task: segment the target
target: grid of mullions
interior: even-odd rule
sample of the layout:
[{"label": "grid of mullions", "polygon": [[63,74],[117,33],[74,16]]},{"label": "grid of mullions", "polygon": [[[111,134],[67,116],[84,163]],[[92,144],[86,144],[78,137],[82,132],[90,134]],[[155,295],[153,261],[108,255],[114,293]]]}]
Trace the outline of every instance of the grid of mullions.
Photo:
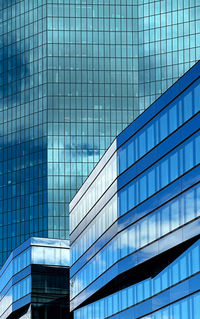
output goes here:
[{"label": "grid of mullions", "polygon": [[[110,21],[108,7],[104,8],[107,2],[94,6],[95,2],[88,3],[80,2],[68,5],[66,1],[58,4],[54,1],[49,1],[47,6],[48,76],[48,93],[49,97],[48,104],[48,131],[49,139],[48,150],[49,172],[48,176],[49,198],[49,233],[58,232],[57,212],[58,206],[62,207],[63,197],[67,204],[79,187],[115,136],[128,124],[129,120],[134,118],[133,108],[133,89],[130,84],[128,89],[128,77],[126,73],[129,65],[125,56],[121,60],[121,35],[115,46],[116,31],[121,24],[120,16]],[[121,6],[116,7],[116,2],[113,2],[113,9],[120,13]],[[112,47],[109,43],[113,37],[113,43]],[[95,9],[97,17],[92,16]],[[113,22],[113,33],[110,22]],[[123,5],[123,11],[128,9]],[[125,24],[121,27],[126,29]],[[125,31],[122,36],[126,36]],[[124,46],[128,45],[124,41]],[[110,75],[109,70],[113,70]],[[130,42],[129,51],[131,46]]]},{"label": "grid of mullions", "polygon": [[138,6],[138,28],[139,46],[138,50],[139,62],[139,76],[138,78],[139,88],[138,92],[139,96],[139,107],[146,107],[156,98],[171,85],[199,59],[200,55],[200,48],[198,38],[200,31],[200,7],[198,1],[158,1],[147,4],[140,2]]},{"label": "grid of mullions", "polygon": [[[49,219],[49,237],[63,237],[68,235],[68,203],[79,187],[115,136],[163,91],[167,88],[195,62],[200,55],[197,38],[199,34],[199,7],[197,1],[172,1],[92,0],[88,1],[74,0],[35,0],[9,1],[0,2],[2,23],[0,30],[2,40],[0,44],[0,75],[3,84],[0,88],[0,108],[5,110],[3,117],[1,112],[0,117],[7,124],[0,123],[4,131],[4,149],[10,152],[15,134],[19,143],[24,143],[25,139],[37,139],[49,135],[50,139],[47,145],[49,151],[47,159],[49,163],[45,170],[49,172],[48,188],[49,207],[48,211],[49,217],[56,218],[58,210],[62,212],[59,221]],[[64,117],[60,120],[55,116],[56,112],[61,114],[60,110],[64,111]],[[64,215],[66,219],[65,230],[60,231]],[[30,156],[26,154],[25,162],[32,161],[32,152]],[[62,180],[65,173],[66,177],[64,184]],[[64,149],[64,158],[60,156]],[[23,165],[23,159],[17,161]],[[8,117],[4,116],[8,111]],[[37,147],[33,153],[36,154]]]},{"label": "grid of mullions", "polygon": [[46,16],[46,7],[41,5],[41,1],[7,1],[2,1],[0,13],[2,21],[0,28],[1,37],[0,42],[0,75],[1,79],[0,94],[0,129],[1,133],[0,142],[0,211],[0,265],[4,262],[10,251],[31,236],[47,236],[46,226],[47,212],[47,154],[46,150],[47,144],[47,127],[46,123],[47,117],[47,101],[46,96],[47,92],[46,60],[46,44],[45,22],[42,18]]}]

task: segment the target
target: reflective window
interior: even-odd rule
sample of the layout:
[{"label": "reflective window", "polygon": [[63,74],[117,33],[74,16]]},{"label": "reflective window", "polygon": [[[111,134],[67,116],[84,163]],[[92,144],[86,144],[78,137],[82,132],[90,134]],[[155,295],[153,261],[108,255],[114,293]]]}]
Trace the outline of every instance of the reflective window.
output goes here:
[{"label": "reflective window", "polygon": [[[200,110],[198,99],[199,96],[198,89],[200,87],[199,80],[198,80],[187,89],[185,93],[184,93],[169,105],[165,108],[153,119],[143,128],[131,138],[131,141],[127,141],[118,151],[119,173],[121,173],[125,170],[130,166],[134,164],[134,162],[140,158],[148,151],[149,151],[190,118],[197,112]],[[135,156],[133,156],[133,147],[129,147],[133,144],[136,151],[136,144],[140,151],[136,152],[135,150]],[[194,108],[193,105],[193,99],[194,101]]]},{"label": "reflective window", "polygon": [[72,264],[91,246],[117,219],[117,195],[115,195],[102,210],[93,221],[93,222],[89,224],[87,228],[84,231],[77,239],[75,243],[71,245],[70,249],[71,257],[71,264]]},{"label": "reflective window", "polygon": [[19,274],[23,270],[32,264],[37,264],[53,266],[69,266],[70,261],[69,258],[69,242],[65,241],[39,238],[31,238],[16,249],[12,253],[9,257],[6,262],[3,266],[0,271],[0,315],[10,307],[12,303],[22,298],[31,292],[31,276],[21,279],[16,285],[15,282],[20,278]]},{"label": "reflective window", "polygon": [[[186,319],[191,318],[198,319],[200,315],[200,311],[198,305],[200,301],[200,294],[199,292],[192,295],[169,306],[152,314],[148,315],[149,319],[163,319],[173,317],[177,319]],[[142,319],[146,319],[147,317],[145,316],[146,317],[142,317]]]},{"label": "reflective window", "polygon": [[117,177],[117,169],[116,154],[113,155],[113,156],[106,165],[92,184],[78,203],[73,209],[70,213],[71,227],[71,232],[72,232],[89,211],[96,203],[103,194]]},{"label": "reflective window", "polygon": [[[153,296],[172,286],[177,284],[181,281],[186,279],[191,276],[199,273],[200,269],[200,261],[199,257],[200,247],[200,242],[199,240],[189,248],[184,253],[168,266],[157,275],[153,278],[149,278],[145,280],[115,293],[114,294],[97,301],[89,305],[75,311],[74,314],[75,319],[81,318],[84,319],[88,318],[89,311],[94,311],[100,307],[102,307],[102,314],[101,319],[111,316],[121,311],[126,310],[126,308],[133,306],[148,298]],[[181,307],[184,307],[184,314],[186,310],[187,317],[184,317],[188,319],[187,303],[184,301],[181,305]],[[166,317],[162,317],[163,319],[168,318],[169,310],[164,308],[163,313]],[[193,260],[191,260],[191,256],[194,256],[196,267],[194,268],[191,267]],[[178,313],[176,302],[173,314]],[[106,305],[108,305],[108,314],[106,309]],[[196,303],[196,296],[194,299]]]},{"label": "reflective window", "polygon": [[[200,186],[198,185],[190,189],[169,202],[152,213],[151,213],[134,224],[128,227],[113,238],[111,242],[109,243],[80,270],[70,279],[73,283],[71,290],[72,298],[76,296],[82,289],[86,287],[117,261],[126,256],[134,252],[155,240],[165,235],[195,218],[200,215],[200,211],[197,207],[200,201]],[[174,263],[172,266],[172,282],[174,283],[179,280],[180,273],[178,264]],[[160,289],[161,285],[161,279],[155,282],[155,290]],[[91,272],[91,267],[94,267],[95,271]],[[82,276],[81,286],[79,278]],[[99,264],[103,264],[102,267],[98,267]],[[89,272],[90,276],[87,275]],[[183,267],[183,272],[185,271]]]},{"label": "reflective window", "polygon": [[[119,199],[119,214],[120,216],[126,213],[128,208],[130,209],[137,205],[150,196],[157,191],[158,191],[170,183],[174,181],[174,179],[180,176],[187,171],[200,163],[196,161],[197,155],[195,158],[194,153],[196,148],[200,149],[199,138],[199,132],[198,132],[190,138],[180,146],[159,161],[151,168],[147,170],[142,174],[131,182],[126,186],[118,193]],[[133,190],[134,188],[133,184],[135,187],[139,187],[139,193],[133,193],[134,201],[131,196],[129,188]],[[131,204],[135,204],[131,208]],[[127,194],[129,195],[127,199]],[[146,191],[149,190],[149,193]]]}]

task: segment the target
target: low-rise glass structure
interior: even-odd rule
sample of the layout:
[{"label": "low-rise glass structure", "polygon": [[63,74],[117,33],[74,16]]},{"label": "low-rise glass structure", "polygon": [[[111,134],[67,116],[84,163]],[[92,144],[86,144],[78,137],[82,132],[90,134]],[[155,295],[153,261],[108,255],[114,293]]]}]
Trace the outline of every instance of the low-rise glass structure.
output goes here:
[{"label": "low-rise glass structure", "polygon": [[15,319],[28,318],[36,319],[43,318],[52,318],[51,315],[54,314],[56,318],[63,318],[63,316],[69,318],[69,293],[68,289],[69,271],[69,241],[65,241],[32,237],[17,248],[12,252],[3,266],[0,271],[0,318],[11,318]]},{"label": "low-rise glass structure", "polygon": [[157,318],[162,319],[171,317],[180,318],[199,318],[200,314],[197,306],[200,296],[200,218],[200,185],[199,181],[200,167],[200,61],[170,88],[117,137],[74,198],[70,205],[71,237],[71,268],[70,273],[71,287],[70,306],[75,315],[75,319],[110,318]]}]

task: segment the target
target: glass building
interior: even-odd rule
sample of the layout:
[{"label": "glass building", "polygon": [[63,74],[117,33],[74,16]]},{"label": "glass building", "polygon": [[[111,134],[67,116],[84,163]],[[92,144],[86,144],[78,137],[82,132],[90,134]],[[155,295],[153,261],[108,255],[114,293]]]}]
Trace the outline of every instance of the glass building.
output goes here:
[{"label": "glass building", "polygon": [[69,264],[70,260],[69,247],[69,242],[64,240],[47,239],[37,238],[30,238],[12,252],[1,269],[0,272],[0,318],[4,319],[8,318],[19,319],[42,319],[40,318],[50,319],[54,317],[59,319],[64,318],[71,318],[69,314]]},{"label": "glass building", "polygon": [[68,203],[116,135],[194,63],[200,56],[200,3],[196,0],[164,0],[160,1],[138,0],[1,0],[0,4],[0,189],[0,266],[4,263],[9,254],[13,249],[32,236],[69,239],[69,222]]},{"label": "glass building", "polygon": [[74,314],[75,319],[133,318],[158,319],[174,318],[179,319],[200,318],[200,185],[199,181],[200,169],[200,61],[182,77],[125,129],[114,141],[70,203],[71,247],[70,292],[70,307]]}]

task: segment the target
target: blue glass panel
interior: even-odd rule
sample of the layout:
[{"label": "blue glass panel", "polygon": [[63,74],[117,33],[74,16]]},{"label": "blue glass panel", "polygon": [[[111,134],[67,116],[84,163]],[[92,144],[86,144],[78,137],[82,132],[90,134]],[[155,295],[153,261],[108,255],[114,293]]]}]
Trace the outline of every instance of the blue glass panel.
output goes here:
[{"label": "blue glass panel", "polygon": [[[192,269],[190,265],[191,260],[191,256],[195,256],[195,258],[199,260],[199,241],[197,241],[179,257],[153,278],[149,278],[117,292],[80,309],[80,310],[75,311],[75,319],[80,317],[85,319],[86,313],[88,316],[88,311],[92,312],[96,309],[101,309],[101,318],[105,318],[108,316],[116,315],[119,311],[120,319],[122,314],[125,316],[125,314],[130,315],[127,308],[136,306],[135,310],[140,315],[153,310],[153,309],[146,304],[146,299],[153,297],[150,301],[150,304],[155,306],[164,305],[172,301],[176,301],[179,298],[172,286],[176,284],[175,289],[181,289],[181,286],[177,285],[179,282],[182,286],[182,281],[194,274],[198,274],[200,267],[199,263],[197,269]],[[148,318],[160,318],[164,319],[174,315],[178,316],[177,318],[183,318],[187,314],[185,318],[194,317],[190,315],[196,309],[199,299],[199,293],[190,296],[161,309],[151,315],[148,315]],[[172,293],[170,296],[170,290],[164,292],[167,288],[171,288]],[[185,295],[190,290],[185,291]],[[189,285],[187,281],[185,285]],[[198,277],[195,278],[198,282]],[[140,302],[145,302],[144,304]],[[163,292],[162,294],[158,293]]]},{"label": "blue glass panel", "polygon": [[174,180],[178,177],[179,173],[178,159],[178,155],[179,154],[175,153],[171,155],[170,158],[170,180]]},{"label": "blue glass panel", "polygon": [[184,118],[183,117],[184,122],[192,116],[193,112],[193,106],[192,95],[192,91],[188,90],[190,91],[186,91],[185,95],[183,99],[183,116]]},{"label": "blue glass panel", "polygon": [[200,109],[200,84],[198,84],[194,89],[194,106],[195,112],[198,112]]},{"label": "blue glass panel", "polygon": [[[88,286],[99,275],[117,261],[138,249],[142,248],[147,244],[167,234],[186,223],[195,219],[196,217],[196,211],[197,203],[199,206],[199,196],[196,196],[197,192],[199,193],[199,184],[170,201],[160,208],[153,212],[149,215],[145,216],[135,224],[131,225],[126,229],[122,231],[116,236],[112,240],[110,243],[104,246],[100,253],[103,261],[103,266],[100,270],[98,266],[98,255],[93,257],[85,266],[74,275],[75,280],[78,280],[79,276],[90,269],[92,267],[99,270],[98,275],[86,277],[84,287]],[[172,272],[171,276],[172,280],[172,284],[177,282],[180,278],[179,265],[175,263],[172,268]],[[74,296],[78,293],[80,288],[74,286],[73,295]],[[156,284],[155,289],[161,285],[160,278]],[[113,252],[115,256],[113,260]],[[103,255],[105,255],[105,260],[103,256]]]},{"label": "blue glass panel", "polygon": [[163,140],[168,134],[168,114],[166,111],[164,114],[160,116],[159,121],[159,126],[160,136],[160,140]]}]

